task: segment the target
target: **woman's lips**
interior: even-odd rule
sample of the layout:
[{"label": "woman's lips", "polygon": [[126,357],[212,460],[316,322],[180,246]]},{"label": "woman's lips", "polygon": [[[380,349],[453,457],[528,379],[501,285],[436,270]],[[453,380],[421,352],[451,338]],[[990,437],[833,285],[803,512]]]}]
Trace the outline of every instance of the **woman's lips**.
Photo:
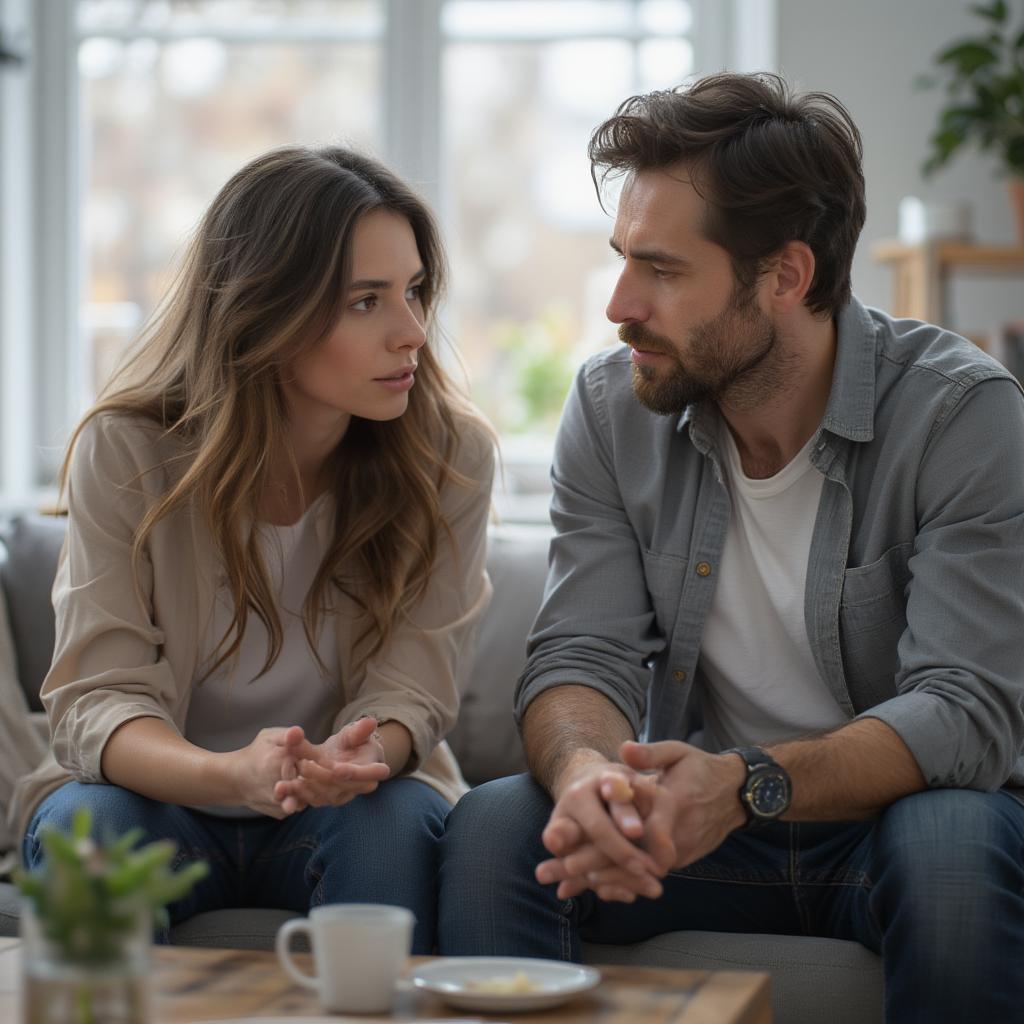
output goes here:
[{"label": "woman's lips", "polygon": [[389,390],[398,391],[406,391],[412,388],[415,379],[413,369],[408,370],[395,376],[375,379],[377,383]]}]

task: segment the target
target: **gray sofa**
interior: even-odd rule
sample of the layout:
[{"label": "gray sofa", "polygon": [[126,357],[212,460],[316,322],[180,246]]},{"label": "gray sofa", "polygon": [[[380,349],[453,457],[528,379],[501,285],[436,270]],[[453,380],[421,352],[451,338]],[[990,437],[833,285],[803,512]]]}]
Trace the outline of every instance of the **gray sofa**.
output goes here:
[{"label": "gray sofa", "polygon": [[[637,964],[705,969],[754,969],[771,971],[775,1024],[876,1024],[882,1020],[882,976],[880,959],[856,943],[807,937],[680,931],[628,946],[589,945],[586,958],[593,963]],[[479,632],[475,665],[458,724],[449,740],[469,782],[475,784],[523,769],[522,753],[510,713],[512,690],[524,658],[524,639],[539,602],[546,568],[547,530],[539,527],[500,527],[492,530],[488,564],[496,594]],[[53,643],[53,617],[48,594],[63,533],[62,520],[30,515],[0,524],[0,574],[16,656],[18,678],[34,715],[33,727],[42,725],[38,690],[47,668]],[[242,948],[272,948],[277,927],[291,915],[281,911],[242,909],[201,914],[172,929],[171,940],[177,944]],[[0,882],[0,936],[18,934],[18,903],[13,886]]]}]

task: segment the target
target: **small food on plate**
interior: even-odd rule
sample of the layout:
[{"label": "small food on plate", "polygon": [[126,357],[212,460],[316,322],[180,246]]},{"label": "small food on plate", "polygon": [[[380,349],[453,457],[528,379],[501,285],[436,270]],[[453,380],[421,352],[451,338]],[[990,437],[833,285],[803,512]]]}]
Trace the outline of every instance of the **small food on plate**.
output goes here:
[{"label": "small food on plate", "polygon": [[520,970],[513,976],[497,976],[490,978],[468,981],[466,987],[476,992],[491,994],[520,994],[536,992],[541,990],[541,986],[532,981],[525,971]]}]

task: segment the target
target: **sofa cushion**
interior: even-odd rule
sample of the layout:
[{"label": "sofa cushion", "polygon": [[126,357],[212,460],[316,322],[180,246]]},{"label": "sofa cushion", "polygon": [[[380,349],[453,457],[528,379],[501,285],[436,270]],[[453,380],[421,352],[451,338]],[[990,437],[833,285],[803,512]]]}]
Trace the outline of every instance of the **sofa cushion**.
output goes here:
[{"label": "sofa cushion", "polygon": [[513,713],[513,692],[526,660],[526,639],[539,608],[547,571],[547,558],[551,527],[503,526],[492,528],[489,536],[487,566],[494,590],[492,601],[478,629],[474,664],[460,707],[458,722],[448,739],[467,781],[473,785],[525,770],[525,761]]},{"label": "sofa cushion", "polygon": [[6,549],[6,558],[0,562],[0,583],[4,588],[11,631],[17,653],[18,676],[30,707],[34,710],[42,710],[39,691],[51,663],[55,637],[54,617],[51,600],[51,592],[59,555],[66,531],[64,518],[38,515],[26,515],[11,520],[0,535]]}]

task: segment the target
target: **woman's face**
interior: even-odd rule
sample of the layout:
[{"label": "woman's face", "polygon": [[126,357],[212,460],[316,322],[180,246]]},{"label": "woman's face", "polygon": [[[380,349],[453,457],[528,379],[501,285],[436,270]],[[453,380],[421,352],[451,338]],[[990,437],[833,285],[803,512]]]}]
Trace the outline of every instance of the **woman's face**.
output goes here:
[{"label": "woman's face", "polygon": [[328,336],[313,349],[295,360],[283,385],[292,416],[327,430],[343,429],[352,415],[379,421],[390,420],[406,412],[409,392],[414,385],[417,355],[426,338],[420,290],[424,269],[411,225],[403,216],[383,209],[365,215],[355,225],[352,242],[352,279],[346,291],[343,313]]}]

